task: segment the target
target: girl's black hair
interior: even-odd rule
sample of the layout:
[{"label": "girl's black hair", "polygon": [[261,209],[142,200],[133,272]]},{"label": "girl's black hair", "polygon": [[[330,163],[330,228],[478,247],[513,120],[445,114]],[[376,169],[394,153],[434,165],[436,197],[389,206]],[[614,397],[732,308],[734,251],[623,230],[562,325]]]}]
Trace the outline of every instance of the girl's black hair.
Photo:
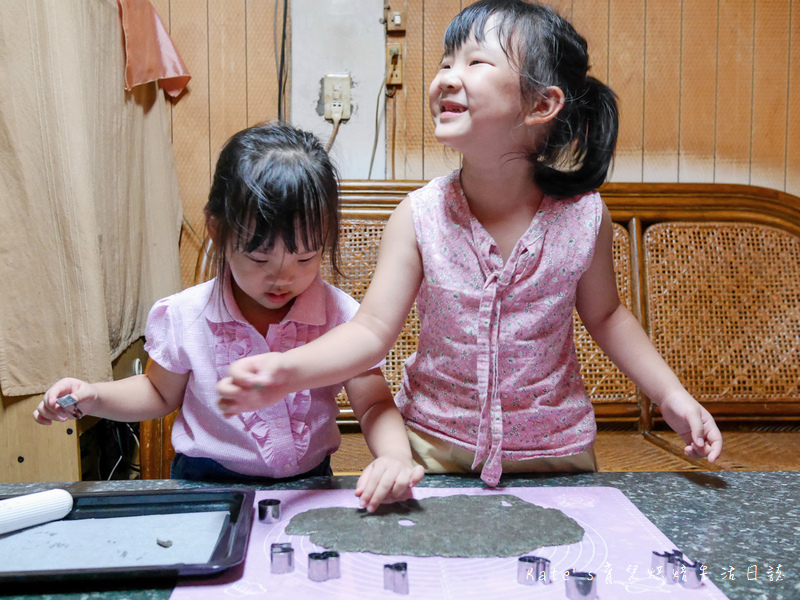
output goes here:
[{"label": "girl's black hair", "polygon": [[555,119],[543,144],[527,156],[534,168],[534,180],[546,195],[558,197],[569,197],[595,189],[605,181],[616,146],[619,120],[616,96],[612,90],[595,78],[587,75],[590,66],[586,40],[576,32],[572,25],[549,7],[521,0],[481,0],[469,6],[456,16],[446,30],[444,41],[445,56],[450,55],[472,36],[480,43],[485,37],[487,22],[492,18],[503,48],[511,63],[519,68],[522,98],[533,106],[549,86],[559,87],[565,94],[565,104]]},{"label": "girl's black hair", "polygon": [[281,122],[270,122],[245,129],[232,136],[224,145],[218,159],[205,211],[207,219],[215,219],[216,233],[213,240],[212,259],[218,275],[224,273],[229,246],[245,252],[268,251],[279,237],[288,251],[294,253],[301,246],[309,250],[327,251],[333,272],[338,274],[339,208],[338,174],[327,153],[314,135]]}]

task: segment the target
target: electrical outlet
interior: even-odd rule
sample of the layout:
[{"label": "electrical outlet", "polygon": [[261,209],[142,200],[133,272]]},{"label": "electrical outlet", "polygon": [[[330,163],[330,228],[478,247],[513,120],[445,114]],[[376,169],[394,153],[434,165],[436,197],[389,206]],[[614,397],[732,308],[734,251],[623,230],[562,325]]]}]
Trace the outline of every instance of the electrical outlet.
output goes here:
[{"label": "electrical outlet", "polygon": [[403,63],[402,44],[396,41],[387,41],[386,48],[386,85],[399,86],[403,84]]},{"label": "electrical outlet", "polygon": [[351,79],[349,74],[326,74],[323,80],[324,108],[324,119],[333,119],[334,112],[334,108],[342,108],[341,120],[346,120],[350,118],[351,114],[351,100],[350,96],[351,84]]}]

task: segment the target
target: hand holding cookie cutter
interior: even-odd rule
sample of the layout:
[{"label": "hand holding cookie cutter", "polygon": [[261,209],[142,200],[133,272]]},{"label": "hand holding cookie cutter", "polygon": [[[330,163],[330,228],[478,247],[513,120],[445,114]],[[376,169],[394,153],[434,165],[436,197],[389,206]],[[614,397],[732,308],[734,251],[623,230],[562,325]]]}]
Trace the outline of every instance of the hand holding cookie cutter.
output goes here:
[{"label": "hand holding cookie cutter", "polygon": [[62,408],[66,410],[73,418],[78,419],[82,418],[83,414],[78,405],[78,401],[71,393],[56,399],[56,403]]}]

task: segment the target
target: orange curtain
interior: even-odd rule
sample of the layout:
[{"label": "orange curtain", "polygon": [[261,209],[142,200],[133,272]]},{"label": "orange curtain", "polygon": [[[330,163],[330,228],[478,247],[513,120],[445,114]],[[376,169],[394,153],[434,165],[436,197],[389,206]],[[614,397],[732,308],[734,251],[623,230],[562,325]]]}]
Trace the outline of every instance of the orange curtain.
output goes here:
[{"label": "orange curtain", "polygon": [[190,79],[190,75],[160,18],[149,0],[118,0],[119,4],[125,43],[125,89],[130,91],[135,86],[157,81],[162,89],[172,97],[177,97],[183,90]]}]

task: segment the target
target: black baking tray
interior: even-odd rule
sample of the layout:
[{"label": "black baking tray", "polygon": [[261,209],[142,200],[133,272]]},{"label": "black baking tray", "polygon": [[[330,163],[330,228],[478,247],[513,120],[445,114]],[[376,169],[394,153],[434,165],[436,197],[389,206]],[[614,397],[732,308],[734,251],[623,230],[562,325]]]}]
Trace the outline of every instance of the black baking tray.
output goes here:
[{"label": "black baking tray", "polygon": [[[224,488],[205,488],[201,489],[158,491],[87,493],[73,495],[73,509],[63,520],[69,520],[217,511],[229,511],[230,517],[220,536],[210,559],[203,564],[170,564],[139,567],[25,571],[21,572],[0,572],[0,591],[7,585],[36,587],[55,584],[117,581],[126,583],[151,579],[176,579],[180,577],[207,577],[216,575],[242,563],[245,557],[253,516],[255,490]],[[42,563],[46,565],[46,558],[42,557]]]}]

